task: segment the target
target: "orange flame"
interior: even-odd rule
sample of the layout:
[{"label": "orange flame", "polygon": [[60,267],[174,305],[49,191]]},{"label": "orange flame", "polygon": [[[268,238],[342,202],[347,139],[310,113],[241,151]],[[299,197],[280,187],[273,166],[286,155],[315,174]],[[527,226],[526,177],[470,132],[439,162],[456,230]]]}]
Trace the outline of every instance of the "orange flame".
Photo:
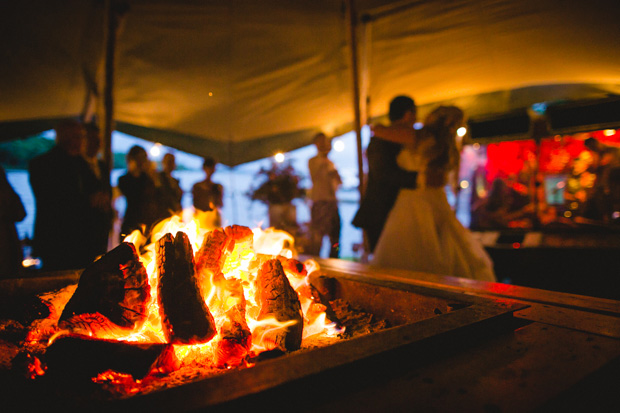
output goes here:
[{"label": "orange flame", "polygon": [[[252,345],[250,352],[256,354],[269,349],[269,343],[264,342],[263,337],[268,330],[288,328],[293,322],[289,321],[283,322],[270,318],[258,321],[250,315],[256,313],[255,281],[257,276],[258,267],[255,262],[259,254],[274,258],[278,256],[289,258],[296,258],[294,238],[286,232],[270,228],[266,229],[254,228],[252,242],[243,242],[237,243],[224,262],[222,272],[226,280],[235,279],[241,283],[247,305],[246,320],[252,334]],[[200,218],[196,216],[188,222],[184,222],[178,215],[157,223],[148,245],[146,239],[139,231],[135,231],[125,238],[125,242],[132,242],[141,253],[140,258],[146,268],[151,288],[151,300],[148,305],[148,319],[140,329],[124,336],[119,335],[115,339],[134,342],[165,342],[158,305],[157,292],[158,277],[155,261],[155,242],[167,233],[175,234],[179,231],[186,233],[192,244],[195,255],[199,250],[205,237],[210,231],[200,227]],[[318,305],[306,294],[300,292],[307,287],[307,278],[284,270],[292,286],[298,293],[304,317],[303,338],[322,333],[329,334],[333,330],[322,306]],[[203,297],[210,309],[218,326],[222,325],[225,312],[237,304],[239,299],[225,292],[216,290],[217,283],[209,282],[211,287],[208,292],[203,289]],[[179,361],[183,362],[190,359],[211,354],[220,334],[206,344],[186,345],[173,345],[174,352]],[[319,268],[315,261],[303,263],[307,274]],[[259,326],[262,334],[253,334]]]}]

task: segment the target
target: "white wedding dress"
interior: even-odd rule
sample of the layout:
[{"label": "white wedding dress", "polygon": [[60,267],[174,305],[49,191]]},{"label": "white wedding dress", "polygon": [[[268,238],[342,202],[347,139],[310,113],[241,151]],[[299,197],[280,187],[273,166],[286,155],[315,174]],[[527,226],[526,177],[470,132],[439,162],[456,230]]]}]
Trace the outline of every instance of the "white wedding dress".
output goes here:
[{"label": "white wedding dress", "polygon": [[423,148],[416,150],[408,148],[402,150],[397,159],[399,166],[404,169],[418,172],[417,189],[401,189],[394,206],[389,215],[370,264],[378,267],[402,269],[488,281],[496,281],[492,262],[481,243],[473,237],[472,233],[459,222],[449,204],[444,187],[426,187],[425,161],[421,155]]}]

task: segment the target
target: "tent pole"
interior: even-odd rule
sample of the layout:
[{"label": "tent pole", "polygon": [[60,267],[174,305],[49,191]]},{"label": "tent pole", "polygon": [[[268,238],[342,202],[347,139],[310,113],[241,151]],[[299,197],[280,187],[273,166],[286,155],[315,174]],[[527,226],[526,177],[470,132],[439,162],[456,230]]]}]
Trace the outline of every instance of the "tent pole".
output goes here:
[{"label": "tent pole", "polygon": [[114,66],[115,34],[115,19],[112,4],[112,0],[106,0],[105,5],[105,13],[106,19],[105,32],[106,34],[105,39],[106,43],[105,50],[104,79],[104,89],[103,98],[104,108],[102,129],[103,141],[103,158],[105,163],[111,172],[112,166],[111,136],[112,132],[113,106],[113,88]]},{"label": "tent pole", "polygon": [[350,36],[351,66],[353,97],[353,105],[355,118],[354,121],[354,127],[356,132],[358,165],[359,187],[360,197],[362,197],[364,192],[364,180],[363,155],[361,133],[361,120],[360,97],[360,92],[358,66],[357,45],[357,38],[356,34],[357,26],[357,17],[355,7],[355,0],[347,0],[348,25]]},{"label": "tent pole", "polygon": [[126,11],[127,6],[124,2],[116,0],[105,0],[105,53],[104,74],[103,97],[103,123],[102,128],[103,134],[103,160],[111,172],[113,166],[113,162],[111,144],[114,119],[114,103],[113,99],[114,81],[115,58],[117,34],[119,26],[119,18]]}]

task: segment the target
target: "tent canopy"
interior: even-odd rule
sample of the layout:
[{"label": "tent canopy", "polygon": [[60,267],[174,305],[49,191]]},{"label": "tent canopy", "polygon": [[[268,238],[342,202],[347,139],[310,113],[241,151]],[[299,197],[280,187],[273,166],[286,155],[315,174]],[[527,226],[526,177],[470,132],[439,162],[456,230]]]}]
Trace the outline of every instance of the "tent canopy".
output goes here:
[{"label": "tent canopy", "polygon": [[[117,32],[113,98],[116,130],[202,156],[210,155],[231,166],[307,145],[318,130],[337,135],[354,129],[352,63],[346,2],[335,0],[302,1],[254,0],[129,0]],[[572,101],[620,94],[620,35],[616,0],[594,0],[567,4],[561,0],[401,1],[355,0],[359,77],[362,119],[385,116],[390,99],[402,93],[416,98],[421,115],[439,103],[458,104],[472,117],[500,114],[541,102]],[[51,128],[57,119],[98,114],[101,120],[106,36],[105,2],[98,0],[26,0],[3,3],[1,16],[0,115],[0,140],[26,136]]]}]

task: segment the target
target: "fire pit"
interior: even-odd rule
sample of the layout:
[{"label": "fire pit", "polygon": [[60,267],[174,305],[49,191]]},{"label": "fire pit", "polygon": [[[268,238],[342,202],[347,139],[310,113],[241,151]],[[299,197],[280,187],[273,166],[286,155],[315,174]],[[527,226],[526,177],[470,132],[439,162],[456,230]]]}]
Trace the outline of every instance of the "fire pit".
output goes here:
[{"label": "fire pit", "polygon": [[[294,323],[285,324],[283,330],[252,328],[252,334],[231,311],[239,302],[233,299],[236,283],[228,291],[227,300],[216,301],[206,296],[204,301],[214,303],[213,308],[227,304],[226,318],[216,312],[214,320],[203,326],[203,319],[209,320],[208,314],[199,316],[198,327],[191,318],[188,329],[185,316],[189,309],[203,315],[210,310],[163,299],[166,294],[165,276],[170,276],[169,285],[183,287],[184,300],[189,301],[196,293],[183,277],[194,274],[185,265],[186,260],[176,261],[179,256],[193,256],[184,235],[161,237],[158,267],[159,284],[150,290],[156,292],[160,309],[162,338],[147,334],[151,341],[119,341],[115,339],[119,325],[126,321],[131,328],[153,321],[135,322],[136,314],[150,313],[140,305],[148,300],[135,298],[149,295],[143,284],[144,274],[125,263],[129,258],[122,258],[123,280],[131,279],[131,294],[116,300],[121,303],[122,317],[111,310],[101,310],[106,316],[93,320],[91,309],[97,299],[86,286],[94,270],[89,266],[80,277],[80,284],[75,288],[76,274],[66,274],[64,292],[69,299],[56,321],[72,334],[59,339],[44,351],[41,364],[15,356],[10,370],[2,372],[8,401],[30,408],[58,406],[80,408],[130,409],[141,408],[187,410],[207,407],[212,408],[238,404],[258,395],[276,391],[280,400],[284,399],[278,389],[297,386],[320,377],[320,382],[327,382],[330,375],[370,363],[376,357],[404,350],[416,352],[422,357],[434,346],[489,331],[511,322],[513,311],[526,307],[509,302],[451,293],[438,288],[414,286],[342,274],[324,275],[317,267],[302,276],[311,264],[294,265],[289,269],[305,280],[285,302],[275,301],[260,305],[260,312],[248,305],[248,313],[255,311],[258,321],[267,307],[272,312],[283,307],[289,318],[303,315],[304,337]],[[262,262],[258,277],[267,279],[257,290],[268,296],[276,284],[284,282],[282,264],[288,265],[286,259],[269,256],[253,260]],[[336,320],[336,331],[324,335],[325,326],[316,334],[304,334],[312,304],[325,315],[327,322]],[[204,363],[200,357],[181,360],[178,350],[189,352],[213,339],[216,324],[218,333],[209,351],[210,356],[225,353],[227,357]],[[21,280],[21,286],[7,285],[7,290],[24,297],[47,292],[36,287],[43,279]],[[33,380],[17,377],[24,371],[15,367],[21,363],[27,364],[35,376],[44,365],[48,372]],[[201,257],[198,251],[196,268],[213,265],[213,259]],[[312,301],[298,307],[288,302],[304,296]],[[258,332],[271,340],[250,344]],[[117,293],[105,277],[107,288]],[[204,282],[217,283],[217,278],[212,277]],[[282,289],[274,298],[282,301]],[[240,253],[231,247],[228,252],[233,255]],[[229,280],[222,278],[219,282],[230,284]]]},{"label": "fire pit", "polygon": [[[45,407],[58,406],[84,408],[111,408],[116,409],[153,408],[157,410],[172,409],[192,409],[244,403],[244,400],[269,391],[281,394],[277,389],[292,386],[297,388],[297,394],[305,392],[309,381],[315,386],[333,381],[348,380],[347,373],[363,371],[367,374],[373,374],[363,366],[372,365],[372,358],[400,351],[416,353],[423,358],[433,346],[456,340],[464,340],[472,335],[483,334],[505,325],[511,325],[513,312],[526,307],[508,302],[454,294],[438,289],[392,283],[385,285],[372,279],[364,280],[351,279],[346,273],[330,279],[335,299],[341,299],[372,314],[378,318],[387,320],[393,327],[347,339],[340,339],[326,346],[298,350],[273,359],[259,361],[251,367],[225,370],[215,375],[194,381],[190,379],[176,386],[141,395],[122,398],[102,398],[102,394],[95,391],[92,383],[85,382],[78,386],[71,379],[66,382],[29,381],[5,372],[7,399],[17,406]],[[33,289],[40,280],[32,279],[27,287]],[[387,358],[398,364],[398,356]],[[69,275],[66,279],[71,283],[75,278]]]}]

